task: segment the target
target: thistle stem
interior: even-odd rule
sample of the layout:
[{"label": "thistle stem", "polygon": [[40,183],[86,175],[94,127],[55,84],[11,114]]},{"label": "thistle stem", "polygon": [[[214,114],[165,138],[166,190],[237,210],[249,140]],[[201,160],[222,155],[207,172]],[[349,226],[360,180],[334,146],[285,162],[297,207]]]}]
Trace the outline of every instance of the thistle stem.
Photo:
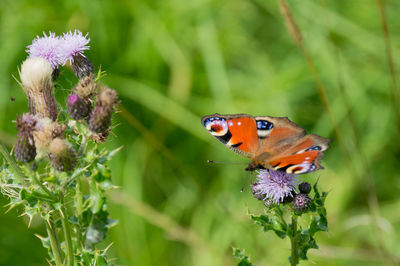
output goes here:
[{"label": "thistle stem", "polygon": [[297,216],[294,214],[292,215],[291,232],[290,238],[291,242],[291,265],[294,266],[298,265],[298,253],[297,228]]},{"label": "thistle stem", "polygon": [[[76,215],[78,219],[79,224],[80,223],[82,222],[82,218],[81,216],[83,212],[83,199],[81,185],[81,181],[79,177],[78,177],[76,181],[75,203],[76,209]],[[80,245],[83,245],[82,231],[82,227],[80,226],[78,226],[77,231],[79,242]]]},{"label": "thistle stem", "polygon": [[53,254],[56,265],[57,266],[63,266],[61,251],[60,245],[55,231],[54,229],[54,225],[49,219],[46,223],[47,234],[48,234],[50,242],[51,249]]},{"label": "thistle stem", "polygon": [[74,253],[71,234],[71,229],[70,229],[68,217],[66,209],[64,205],[63,195],[61,193],[61,206],[59,211],[60,211],[62,226],[63,228],[65,241],[67,249],[67,261],[66,265],[71,266],[75,265],[74,264]]}]

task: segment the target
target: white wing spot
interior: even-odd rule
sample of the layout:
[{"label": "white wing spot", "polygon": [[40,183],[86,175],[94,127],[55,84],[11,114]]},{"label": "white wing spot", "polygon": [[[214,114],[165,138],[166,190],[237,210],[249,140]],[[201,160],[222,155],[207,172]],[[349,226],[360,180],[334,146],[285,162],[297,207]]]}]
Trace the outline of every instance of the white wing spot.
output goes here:
[{"label": "white wing spot", "polygon": [[240,120],[237,124],[239,127],[241,124]]}]

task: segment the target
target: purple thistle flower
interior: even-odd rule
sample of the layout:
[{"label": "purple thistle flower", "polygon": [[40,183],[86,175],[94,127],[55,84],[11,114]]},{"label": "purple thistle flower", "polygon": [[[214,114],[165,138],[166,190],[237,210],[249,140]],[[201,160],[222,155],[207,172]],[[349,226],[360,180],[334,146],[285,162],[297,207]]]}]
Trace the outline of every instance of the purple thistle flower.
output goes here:
[{"label": "purple thistle flower", "polygon": [[[264,199],[270,198],[274,204],[278,204],[282,202],[284,198],[292,194],[295,190],[295,186],[297,183],[297,176],[293,174],[289,174],[283,171],[265,170],[259,170],[258,173],[258,177],[257,181],[253,186],[257,186],[253,189],[253,193],[255,197],[259,196],[264,195]],[[254,194],[255,190],[257,192]]]},{"label": "purple thistle flower", "polygon": [[84,37],[83,34],[78,30],[73,31],[75,32],[70,31],[66,33],[64,33],[62,39],[62,43],[60,47],[60,62],[63,66],[68,60],[71,64],[74,62],[74,57],[80,56],[85,57],[83,53],[84,51],[89,49],[88,43],[90,42],[90,38],[88,36],[88,32]]},{"label": "purple thistle flower", "polygon": [[46,59],[51,65],[53,69],[57,68],[60,62],[60,55],[59,50],[62,40],[52,32],[49,32],[49,37],[43,32],[44,37],[40,37],[38,36],[33,40],[31,45],[27,46],[27,52],[29,53],[29,57],[40,57]]}]

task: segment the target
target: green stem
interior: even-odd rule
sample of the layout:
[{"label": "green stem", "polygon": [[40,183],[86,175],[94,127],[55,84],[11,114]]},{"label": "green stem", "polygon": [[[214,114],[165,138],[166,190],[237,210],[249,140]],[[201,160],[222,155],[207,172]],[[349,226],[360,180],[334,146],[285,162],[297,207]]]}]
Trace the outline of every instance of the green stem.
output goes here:
[{"label": "green stem", "polygon": [[294,266],[298,265],[299,261],[298,256],[298,249],[297,230],[297,216],[294,214],[292,215],[291,232],[290,238],[291,242],[291,265]]},{"label": "green stem", "polygon": [[47,221],[46,223],[46,227],[50,242],[51,248],[54,258],[56,265],[57,266],[63,266],[61,251],[60,245],[55,231],[54,229],[54,225],[51,221]]},{"label": "green stem", "polygon": [[278,216],[280,219],[282,223],[285,227],[286,232],[288,227],[288,226],[283,216],[283,212],[279,206],[278,206],[276,211],[275,209],[275,212]]},{"label": "green stem", "polygon": [[71,230],[69,224],[68,215],[64,205],[63,195],[61,193],[61,206],[59,211],[60,211],[62,226],[63,228],[65,241],[67,249],[67,261],[66,265],[73,266],[74,264],[74,253],[72,241]]},{"label": "green stem", "polygon": [[[76,211],[77,218],[79,223],[81,223],[81,216],[83,212],[83,199],[81,187],[81,182],[80,178],[77,178],[76,183],[75,201]],[[83,242],[82,233],[82,229],[80,226],[76,229],[78,230],[78,235],[80,244],[81,246]]]}]

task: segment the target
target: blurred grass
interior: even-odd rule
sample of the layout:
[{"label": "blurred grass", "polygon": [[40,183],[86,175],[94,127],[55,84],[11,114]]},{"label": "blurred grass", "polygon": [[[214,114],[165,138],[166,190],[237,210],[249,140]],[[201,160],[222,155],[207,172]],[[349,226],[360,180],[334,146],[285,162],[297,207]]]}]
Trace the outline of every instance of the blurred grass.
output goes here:
[{"label": "blurred grass", "polygon": [[[86,54],[98,66],[107,71],[104,82],[120,92],[124,108],[115,120],[116,127],[109,147],[125,146],[112,163],[115,182],[121,187],[110,203],[112,216],[121,222],[111,230],[109,240],[115,243],[110,250],[121,265],[233,265],[231,246],[243,247],[258,265],[284,265],[287,261],[289,243],[263,233],[247,218],[247,211],[262,212],[263,206],[253,199],[248,186],[254,177],[243,171],[247,161],[228,150],[206,133],[200,123],[200,116],[213,113],[247,113],[255,115],[287,116],[310,132],[335,139],[323,160],[325,170],[303,177],[313,182],[318,178],[322,188],[331,192],[327,200],[330,233],[316,235],[321,249],[313,251],[307,264],[328,265],[386,265],[388,259],[380,253],[371,215],[369,211],[363,154],[369,166],[380,209],[377,225],[387,253],[395,260],[400,261],[400,197],[400,175],[398,171],[400,152],[391,99],[391,75],[387,60],[379,10],[375,1],[356,0],[352,1],[288,0],[295,20],[302,32],[304,44],[313,60],[327,94],[332,111],[350,156],[351,172],[333,133],[333,127],[319,98],[313,78],[305,61],[288,32],[276,1],[251,0],[247,1],[196,0],[183,2],[176,0],[154,1],[49,1],[3,0],[0,9],[0,118],[0,141],[9,146],[15,141],[15,130],[12,120],[27,109],[26,98],[11,75],[17,76],[17,68],[26,57],[25,48],[35,36],[50,30],[58,33],[77,28],[91,35],[91,50]],[[45,265],[44,251],[32,233],[42,233],[42,225],[34,223],[28,231],[25,219],[16,217],[18,209],[2,215],[0,221],[0,265]],[[395,66],[400,54],[400,22],[397,18],[400,7],[400,1],[388,0],[384,4]],[[65,101],[68,89],[77,82],[69,70],[64,70],[57,93],[60,100]],[[222,161],[240,161],[244,165],[207,165],[207,159]]]}]

